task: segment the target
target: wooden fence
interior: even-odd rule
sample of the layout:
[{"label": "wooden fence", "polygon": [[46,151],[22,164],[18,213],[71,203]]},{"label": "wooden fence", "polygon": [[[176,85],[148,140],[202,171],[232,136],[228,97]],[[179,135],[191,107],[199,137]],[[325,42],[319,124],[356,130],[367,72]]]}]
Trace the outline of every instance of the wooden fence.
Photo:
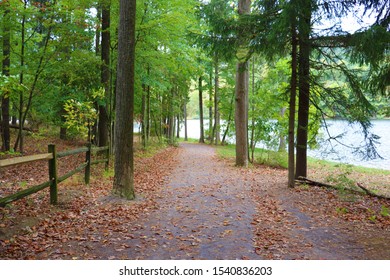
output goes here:
[{"label": "wooden fence", "polygon": [[[18,192],[16,193],[0,199],[0,207],[3,207],[8,204],[44,189],[50,187],[50,203],[54,205],[57,204],[57,197],[58,184],[62,182],[75,174],[85,170],[84,174],[85,184],[89,184],[90,180],[90,176],[91,166],[96,164],[105,163],[107,170],[109,162],[109,147],[94,147],[92,148],[90,144],[86,147],[57,153],[55,145],[48,145],[48,153],[0,160],[0,169],[4,167],[43,160],[48,160],[49,166],[49,181],[43,183]],[[58,178],[57,167],[57,161],[61,158],[72,155],[80,154],[85,152],[85,162],[73,170]],[[103,152],[105,156],[104,159],[91,161],[92,153]]]}]

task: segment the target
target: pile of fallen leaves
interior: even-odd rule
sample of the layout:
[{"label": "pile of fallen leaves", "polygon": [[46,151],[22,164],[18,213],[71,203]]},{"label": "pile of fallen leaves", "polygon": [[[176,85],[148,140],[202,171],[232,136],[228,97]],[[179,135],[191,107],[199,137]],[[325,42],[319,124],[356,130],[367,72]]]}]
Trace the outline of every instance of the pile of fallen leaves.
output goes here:
[{"label": "pile of fallen leaves", "polygon": [[[136,220],[140,213],[148,212],[155,207],[155,198],[159,196],[160,188],[172,165],[175,152],[175,148],[168,148],[160,151],[151,157],[146,158],[139,154],[135,161],[135,174],[134,178],[137,197],[136,201],[128,201],[120,199],[111,195],[113,175],[104,171],[104,166],[94,166],[91,181],[89,186],[84,185],[82,175],[76,175],[59,185],[59,203],[55,207],[48,203],[49,194],[47,189],[10,204],[4,208],[0,208],[0,259],[93,259],[97,257],[90,253],[95,246],[105,247],[109,245],[120,250],[128,246],[121,241],[132,238],[131,223]],[[10,168],[0,175],[0,179],[2,183],[3,195],[8,192],[13,192],[30,185],[34,185],[47,180],[47,163],[29,165]],[[78,157],[69,157],[60,170],[64,173],[80,164],[83,159]],[[61,141],[59,151],[73,149],[76,145],[66,145]],[[34,151],[34,153],[41,153],[46,151]],[[21,184],[27,178],[28,182]]]}]

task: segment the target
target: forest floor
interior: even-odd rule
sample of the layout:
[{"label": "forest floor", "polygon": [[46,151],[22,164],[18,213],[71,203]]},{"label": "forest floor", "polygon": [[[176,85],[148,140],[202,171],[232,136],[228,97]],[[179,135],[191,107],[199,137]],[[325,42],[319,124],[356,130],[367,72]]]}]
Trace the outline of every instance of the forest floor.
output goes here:
[{"label": "forest floor", "polygon": [[[293,189],[287,189],[287,170],[255,165],[246,169],[234,167],[234,161],[217,157],[213,146],[186,143],[177,148],[168,148],[150,157],[137,157],[135,163],[135,180],[137,199],[130,202],[111,196],[113,174],[107,172],[102,177],[103,169],[94,170],[90,186],[84,186],[79,175],[61,185],[58,206],[50,206],[47,201],[48,193],[44,191],[16,202],[0,210],[0,259],[212,259],[390,259],[390,201],[349,192],[306,186],[299,186]],[[20,189],[31,182],[38,183],[40,176],[35,165],[28,171],[27,167],[7,169],[0,174],[1,189],[0,196],[6,195],[5,189]],[[25,184],[10,183],[11,177]]]}]

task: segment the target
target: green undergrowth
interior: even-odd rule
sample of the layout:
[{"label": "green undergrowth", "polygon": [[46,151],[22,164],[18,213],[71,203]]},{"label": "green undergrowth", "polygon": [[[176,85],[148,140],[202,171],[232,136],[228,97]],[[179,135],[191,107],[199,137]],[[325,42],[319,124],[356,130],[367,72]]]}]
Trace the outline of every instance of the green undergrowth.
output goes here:
[{"label": "green undergrowth", "polygon": [[331,171],[339,171],[340,169],[345,170],[351,169],[355,172],[363,173],[369,175],[369,174],[374,175],[390,175],[390,170],[386,170],[359,166],[348,164],[340,163],[329,161],[316,159],[312,158],[308,158],[308,163],[309,167],[317,169],[327,168]]},{"label": "green undergrowth", "polygon": [[143,147],[140,141],[135,141],[135,157],[144,158],[148,158],[152,157],[160,151],[168,147],[168,144],[164,141],[160,141],[156,138],[151,138],[148,142],[146,146],[147,147]]},{"label": "green undergrowth", "polygon": [[178,139],[179,143],[199,143],[199,139],[191,138],[186,139],[188,140],[184,140],[184,138],[180,138]]},{"label": "green undergrowth", "polygon": [[[390,175],[390,171],[386,170],[356,166],[348,164],[337,163],[329,161],[316,159],[312,158],[308,158],[308,171],[309,177],[319,181],[325,182],[334,185],[342,187],[340,188],[355,186],[357,182],[374,186],[380,186],[386,189],[390,189],[390,183],[388,179]],[[254,155],[254,164],[260,164],[280,168],[288,168],[288,156],[286,152],[278,152],[266,150],[256,147]],[[235,145],[217,146],[217,153],[221,158],[234,159],[236,155]]]},{"label": "green undergrowth", "polygon": [[[254,160],[253,164],[258,164],[265,165],[273,167],[282,168],[288,168],[288,158],[286,152],[277,152],[263,149],[259,148],[256,148],[254,154]],[[228,159],[235,158],[235,145],[228,144],[230,145],[218,146],[217,151],[218,155],[222,158],[226,158]]]}]

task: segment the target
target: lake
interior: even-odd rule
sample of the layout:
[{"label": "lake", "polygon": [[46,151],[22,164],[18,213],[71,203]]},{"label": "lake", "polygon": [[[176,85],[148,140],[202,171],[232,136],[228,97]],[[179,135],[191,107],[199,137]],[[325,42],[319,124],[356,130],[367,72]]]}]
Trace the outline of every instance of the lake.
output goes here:
[{"label": "lake", "polygon": [[[347,122],[342,120],[328,120],[327,123],[329,133],[333,137],[343,134],[343,137],[338,140],[343,144],[341,144],[335,141],[329,141],[321,140],[318,149],[310,150],[308,151],[308,155],[315,158],[356,165],[361,166],[390,170],[390,120],[373,120],[370,132],[379,136],[380,138],[376,148],[379,154],[383,159],[378,158],[370,160],[365,160],[359,155],[353,153],[353,149],[345,146],[355,147],[359,147],[362,143],[364,139],[363,135],[358,125],[351,125]],[[199,139],[200,135],[199,124],[199,120],[188,120],[188,137],[191,138]],[[320,134],[323,139],[328,139],[326,129],[321,128]],[[179,136],[184,137],[184,128],[182,124]],[[206,120],[205,124],[205,128],[209,127]]]}]

